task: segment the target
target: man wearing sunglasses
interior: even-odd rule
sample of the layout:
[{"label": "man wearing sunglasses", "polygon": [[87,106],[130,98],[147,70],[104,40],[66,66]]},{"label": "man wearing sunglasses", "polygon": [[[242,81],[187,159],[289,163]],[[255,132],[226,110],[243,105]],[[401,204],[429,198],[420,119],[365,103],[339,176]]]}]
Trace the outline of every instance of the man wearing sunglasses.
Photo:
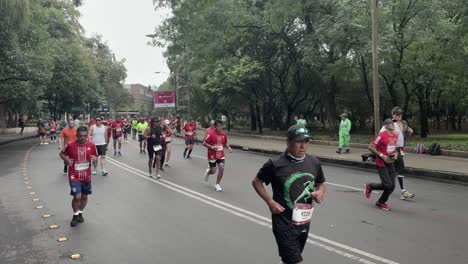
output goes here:
[{"label": "man wearing sunglasses", "polygon": [[[397,106],[392,109],[392,119],[394,123],[394,133],[398,134],[397,145],[398,158],[395,162],[394,166],[397,173],[397,177],[401,190],[401,200],[408,200],[416,196],[405,189],[404,185],[404,178],[403,174],[404,174],[406,170],[404,162],[405,150],[405,140],[413,134],[413,130],[409,127],[407,122],[402,119],[403,111],[400,107]],[[382,127],[381,132],[383,132],[386,128]]]},{"label": "man wearing sunglasses", "polygon": [[[321,165],[318,159],[310,155],[306,154],[311,136],[306,128],[302,125],[293,125],[288,130],[286,142],[287,147],[284,153],[277,158],[268,160],[259,171],[252,184],[257,193],[265,202],[269,208],[272,214],[272,228],[278,247],[279,254],[283,263],[300,263],[304,260],[301,255],[308,237],[310,223],[312,219],[313,208],[313,201],[319,203],[323,202],[325,191],[325,180]],[[267,185],[271,183],[273,192],[272,198],[266,190],[264,184]]]},{"label": "man wearing sunglasses", "polygon": [[[108,175],[106,168],[106,162],[105,158],[107,149],[108,135],[106,126],[103,125],[102,121],[103,121],[101,117],[97,117],[95,120],[96,123],[90,127],[89,136],[89,140],[93,142],[96,146],[97,152],[101,162],[101,168],[102,172],[101,173],[103,177]],[[97,175],[97,170],[98,160],[96,159],[93,163],[93,168],[92,175]]]}]

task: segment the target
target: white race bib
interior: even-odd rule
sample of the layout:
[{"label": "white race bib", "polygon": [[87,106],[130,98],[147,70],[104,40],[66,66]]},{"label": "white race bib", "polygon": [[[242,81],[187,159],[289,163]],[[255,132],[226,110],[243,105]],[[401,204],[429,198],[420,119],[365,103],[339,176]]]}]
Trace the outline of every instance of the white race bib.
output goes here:
[{"label": "white race bib", "polygon": [[83,171],[88,169],[89,167],[89,162],[86,162],[82,163],[75,163],[74,165],[75,171]]},{"label": "white race bib", "polygon": [[172,138],[170,137],[166,137],[165,140],[165,142],[171,142],[172,140]]},{"label": "white race bib", "polygon": [[188,133],[187,131],[187,135],[192,136],[193,134],[192,130],[191,132],[190,130]]},{"label": "white race bib", "polygon": [[222,151],[224,149],[223,145],[215,145],[214,148],[216,151]]},{"label": "white race bib", "polygon": [[162,150],[162,146],[160,145],[154,145],[153,148],[154,151],[156,152],[160,150]]},{"label": "white race bib", "polygon": [[405,155],[405,151],[402,149],[401,148],[400,153],[403,157]]},{"label": "white race bib", "polygon": [[390,154],[394,152],[395,152],[396,146],[392,145],[388,145],[387,148],[387,153]]},{"label": "white race bib", "polygon": [[309,223],[310,223],[314,209],[313,204],[308,204],[298,203],[294,205],[294,207],[292,217],[292,224],[297,225],[303,225]]},{"label": "white race bib", "polygon": [[117,133],[118,132],[122,131],[122,129],[120,128],[116,128]]}]

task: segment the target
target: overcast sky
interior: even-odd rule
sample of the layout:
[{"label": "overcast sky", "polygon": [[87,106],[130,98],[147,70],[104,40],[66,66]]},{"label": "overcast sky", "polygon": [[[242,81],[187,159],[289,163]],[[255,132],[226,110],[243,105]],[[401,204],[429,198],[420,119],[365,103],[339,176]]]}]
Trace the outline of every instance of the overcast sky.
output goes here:
[{"label": "overcast sky", "polygon": [[169,72],[163,56],[163,49],[158,47],[148,46],[147,43],[150,39],[145,36],[154,32],[154,28],[170,15],[169,10],[160,11],[162,10],[155,11],[153,7],[152,0],[115,0],[111,1],[107,0],[85,0],[83,6],[79,8],[81,15],[80,21],[85,30],[87,36],[91,36],[96,33],[102,35],[104,41],[106,41],[119,60],[125,58],[126,60],[125,65],[127,69],[127,78],[125,83],[139,83],[145,85],[154,84],[159,85],[167,79],[168,73],[155,74],[154,72]]}]

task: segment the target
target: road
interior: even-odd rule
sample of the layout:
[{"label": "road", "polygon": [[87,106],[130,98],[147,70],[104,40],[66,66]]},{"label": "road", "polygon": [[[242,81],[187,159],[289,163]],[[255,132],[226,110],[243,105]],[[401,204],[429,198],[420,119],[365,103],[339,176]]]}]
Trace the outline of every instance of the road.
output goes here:
[{"label": "road", "polygon": [[[109,156],[109,177],[93,176],[93,194],[84,213],[85,223],[72,228],[68,225],[72,215],[67,177],[63,174],[56,143],[45,146],[34,145],[33,139],[0,146],[0,164],[2,171],[0,178],[0,263],[242,263],[278,263],[279,259],[270,224],[268,209],[251,187],[251,181],[261,165],[270,157],[239,150],[227,155],[226,174],[222,184],[223,192],[217,193],[202,178],[207,165],[204,147],[196,145],[192,160],[182,159],[183,143],[179,140],[175,140],[172,165],[160,181],[146,177],[146,156],[139,154],[136,141],[123,144],[123,157]],[[388,200],[393,210],[388,212],[377,209],[373,204],[379,195],[373,194],[370,201],[364,198],[362,191],[364,182],[379,180],[376,172],[368,172],[344,167],[324,166],[328,189],[324,203],[315,209],[308,242],[304,251],[305,263],[377,263],[468,263],[468,205],[468,186],[420,179],[407,178],[407,185],[417,198],[412,202],[401,201],[397,192]],[[81,259],[73,260],[68,257],[75,253],[81,254]],[[66,242],[57,242],[59,237],[68,237]],[[59,225],[58,229],[48,229],[53,224]],[[45,213],[51,217],[42,218]],[[36,209],[40,204],[44,208]]]}]

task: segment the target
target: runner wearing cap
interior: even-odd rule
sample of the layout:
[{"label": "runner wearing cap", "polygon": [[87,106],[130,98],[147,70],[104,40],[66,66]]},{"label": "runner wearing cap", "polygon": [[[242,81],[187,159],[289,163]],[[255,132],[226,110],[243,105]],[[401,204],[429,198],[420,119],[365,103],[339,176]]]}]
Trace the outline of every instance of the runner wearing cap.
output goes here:
[{"label": "runner wearing cap", "polygon": [[219,168],[216,183],[213,188],[218,192],[222,191],[220,184],[224,174],[225,160],[225,156],[224,149],[226,146],[229,150],[229,152],[232,152],[232,148],[228,145],[227,137],[222,128],[222,121],[215,121],[215,129],[208,129],[206,137],[204,139],[203,144],[208,150],[208,161],[209,167],[206,171],[204,176],[204,180],[207,181],[209,180],[209,174],[216,174],[216,165]]},{"label": "runner wearing cap", "polygon": [[160,121],[158,117],[151,118],[151,123],[150,127],[146,128],[144,135],[144,139],[147,140],[147,146],[149,161],[148,159],[149,177],[152,177],[152,167],[154,161],[155,163],[155,170],[154,170],[156,178],[159,179],[161,178],[159,171],[160,169],[160,165],[162,149],[161,142],[162,129],[160,125]]},{"label": "runner wearing cap", "polygon": [[[310,155],[306,154],[311,136],[306,128],[302,125],[295,125],[288,128],[287,139],[287,147],[284,153],[277,158],[268,160],[259,171],[252,184],[257,193],[265,202],[268,206],[272,214],[272,229],[277,243],[279,254],[283,263],[299,263],[303,261],[302,254],[305,244],[308,238],[309,228],[312,217],[313,209],[313,201],[319,203],[323,202],[325,191],[325,180],[322,168],[318,159]],[[269,185],[271,182],[273,193],[273,198],[266,190],[264,184]]]},{"label": "runner wearing cap", "polygon": [[[183,130],[185,137],[185,143],[186,147],[184,151],[183,157],[189,159],[191,159],[191,155],[196,137],[196,126],[195,121],[191,118],[189,122],[188,122],[184,125]],[[188,154],[187,156],[187,152],[188,150]]]},{"label": "runner wearing cap", "polygon": [[389,197],[394,190],[395,186],[395,169],[394,162],[398,159],[397,144],[398,134],[394,132],[394,124],[391,118],[384,121],[384,131],[379,133],[371,143],[368,148],[372,153],[376,155],[376,164],[380,179],[381,179],[381,183],[365,183],[365,197],[370,198],[372,190],[383,190],[382,195],[376,203],[376,206],[387,211],[391,209],[386,203]]},{"label": "runner wearing cap", "polygon": [[[406,170],[404,162],[405,150],[405,140],[414,133],[405,120],[402,120],[403,110],[397,106],[392,109],[392,118],[394,125],[394,133],[398,134],[397,147],[396,149],[398,153],[398,158],[395,162],[395,168],[397,173],[397,177],[401,190],[401,194],[400,198],[403,200],[408,200],[416,196],[405,189],[404,184],[404,178],[403,174],[407,171]],[[381,132],[386,129],[382,126]]]},{"label": "runner wearing cap", "polygon": [[340,115],[341,119],[341,121],[339,129],[339,147],[336,153],[341,154],[342,152],[342,148],[345,147],[346,151],[345,153],[348,154],[350,153],[350,138],[351,122],[347,117],[347,115],[348,114],[344,113]]}]

